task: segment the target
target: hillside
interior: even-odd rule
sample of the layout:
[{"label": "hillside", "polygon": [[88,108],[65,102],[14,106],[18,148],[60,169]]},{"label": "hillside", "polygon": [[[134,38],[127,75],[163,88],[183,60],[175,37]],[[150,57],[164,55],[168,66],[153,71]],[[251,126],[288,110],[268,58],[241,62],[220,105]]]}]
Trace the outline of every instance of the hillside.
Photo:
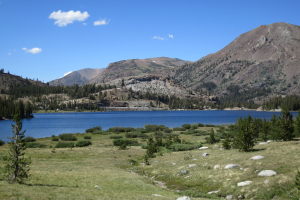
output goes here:
[{"label": "hillside", "polygon": [[174,58],[160,57],[158,58],[138,59],[134,59],[124,60],[112,63],[101,73],[90,81],[90,83],[106,83],[118,79],[122,79],[128,77],[138,76],[151,75],[158,75],[167,74],[170,70],[190,62]]},{"label": "hillside", "polygon": [[207,92],[218,96],[239,95],[247,94],[249,99],[261,96],[265,96],[295,94],[300,92],[300,27],[298,26],[285,23],[276,23],[274,24],[261,26],[240,36],[220,51],[209,55],[193,63],[190,63],[175,69],[170,77],[175,83],[199,92]]},{"label": "hillside", "polygon": [[20,86],[24,87],[33,86],[45,86],[47,85],[39,81],[36,81],[31,79],[20,77],[22,76],[13,75],[9,73],[0,72],[0,94],[4,92],[3,91],[11,89],[15,87],[19,87]]},{"label": "hillside", "polygon": [[68,74],[63,77],[49,82],[50,85],[59,86],[57,85],[69,86],[77,84],[78,85],[82,85],[87,84],[90,80],[94,78],[98,75],[104,70],[102,69],[96,69],[86,68],[76,71],[72,72]]}]

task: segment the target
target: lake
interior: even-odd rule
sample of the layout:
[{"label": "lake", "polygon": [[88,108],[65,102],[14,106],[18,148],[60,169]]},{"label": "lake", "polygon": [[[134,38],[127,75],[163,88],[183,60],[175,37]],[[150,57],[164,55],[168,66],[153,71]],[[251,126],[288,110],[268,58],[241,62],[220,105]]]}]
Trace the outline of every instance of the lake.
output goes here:
[{"label": "lake", "polygon": [[[99,112],[57,113],[34,114],[34,118],[30,119],[23,119],[23,127],[26,131],[26,136],[38,137],[48,137],[52,135],[57,135],[63,133],[80,133],[91,127],[100,126],[104,129],[117,126],[130,127],[142,127],[147,124],[165,125],[169,127],[177,127],[187,123],[198,123],[219,125],[222,124],[230,124],[235,123],[238,118],[250,116],[263,119],[271,119],[272,115],[279,115],[279,112],[248,111],[229,111],[216,110],[212,111],[143,111]],[[7,141],[12,134],[11,131],[11,127],[12,121],[0,121],[0,139]]]}]

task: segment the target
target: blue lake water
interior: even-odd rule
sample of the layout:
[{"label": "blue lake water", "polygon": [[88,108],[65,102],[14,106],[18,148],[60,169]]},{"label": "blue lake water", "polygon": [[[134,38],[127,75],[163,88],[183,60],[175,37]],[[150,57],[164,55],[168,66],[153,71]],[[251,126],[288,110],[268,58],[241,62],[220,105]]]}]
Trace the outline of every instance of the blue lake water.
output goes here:
[{"label": "blue lake water", "polygon": [[[104,129],[117,126],[130,127],[142,127],[147,124],[165,125],[169,127],[177,127],[187,123],[194,123],[213,124],[217,125],[222,124],[230,124],[235,123],[238,118],[250,116],[263,119],[271,119],[272,115],[278,115],[281,113],[275,112],[249,111],[225,111],[218,110],[214,111],[133,111],[111,112],[100,112],[58,113],[34,114],[34,118],[30,119],[23,119],[23,127],[26,131],[26,136],[39,137],[48,137],[52,135],[57,135],[63,133],[80,133],[91,127],[100,126]],[[12,121],[0,121],[0,139],[5,140],[12,135],[11,128]]]}]

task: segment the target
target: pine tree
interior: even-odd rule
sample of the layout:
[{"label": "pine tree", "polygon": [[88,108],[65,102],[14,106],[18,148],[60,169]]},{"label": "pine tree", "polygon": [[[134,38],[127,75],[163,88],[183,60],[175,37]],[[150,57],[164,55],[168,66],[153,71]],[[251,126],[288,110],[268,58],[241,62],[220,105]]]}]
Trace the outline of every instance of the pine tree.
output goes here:
[{"label": "pine tree", "polygon": [[209,132],[209,137],[207,138],[206,139],[209,144],[213,144],[217,142],[217,138],[216,140],[215,135],[214,129],[211,129],[210,134]]},{"label": "pine tree", "polygon": [[294,135],[293,117],[289,111],[290,110],[284,109],[283,110],[280,119],[280,127],[281,131],[280,138],[281,139],[285,141],[288,141],[293,139]]},{"label": "pine tree", "polygon": [[24,140],[25,136],[25,131],[22,131],[22,124],[21,117],[19,113],[15,114],[14,119],[15,124],[12,125],[13,133],[13,137],[11,138],[10,149],[6,166],[7,178],[10,183],[23,183],[25,179],[29,178],[29,170],[30,160],[26,158],[25,157],[26,144]]},{"label": "pine tree", "polygon": [[298,115],[296,118],[294,123],[295,127],[295,136],[300,137],[300,112],[299,110]]},{"label": "pine tree", "polygon": [[249,116],[248,118],[243,119],[239,119],[236,125],[236,132],[234,140],[234,147],[237,148],[242,151],[251,151],[253,148],[255,144],[255,142],[258,136],[259,131],[257,125],[255,124],[253,119]]}]

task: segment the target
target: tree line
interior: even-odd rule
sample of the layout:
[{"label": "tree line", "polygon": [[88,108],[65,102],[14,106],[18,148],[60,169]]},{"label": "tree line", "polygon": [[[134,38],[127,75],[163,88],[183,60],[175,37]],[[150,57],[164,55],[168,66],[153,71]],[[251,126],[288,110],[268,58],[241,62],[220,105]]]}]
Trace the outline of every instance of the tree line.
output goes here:
[{"label": "tree line", "polygon": [[15,100],[12,98],[0,98],[0,119],[12,119],[13,117],[16,113],[19,113],[20,117],[23,118],[30,118],[32,117],[33,109],[33,105],[29,102],[24,102],[20,100]]}]

